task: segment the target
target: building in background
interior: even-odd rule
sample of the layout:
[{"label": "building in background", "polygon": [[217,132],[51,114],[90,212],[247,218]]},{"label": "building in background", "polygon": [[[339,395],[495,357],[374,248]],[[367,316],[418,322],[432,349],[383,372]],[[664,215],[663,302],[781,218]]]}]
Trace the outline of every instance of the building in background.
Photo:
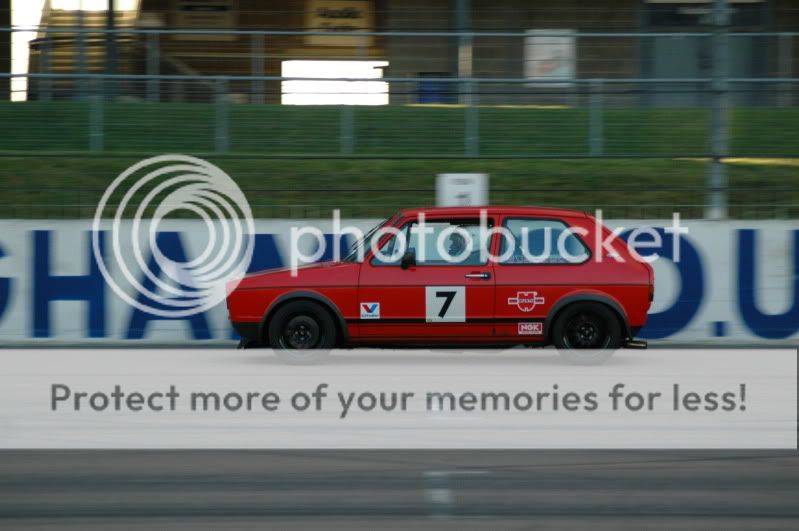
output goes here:
[{"label": "building in background", "polygon": [[[567,104],[578,89],[570,90],[570,79],[707,78],[712,76],[711,38],[689,34],[710,32],[712,24],[712,2],[697,0],[537,0],[265,0],[140,0],[133,10],[117,10],[115,27],[182,30],[189,33],[164,35],[118,34],[114,40],[115,73],[174,74],[193,76],[281,76],[291,60],[294,72],[308,72],[308,77],[328,77],[329,61],[365,62],[352,72],[373,72],[373,77],[414,77],[423,81],[393,82],[387,86],[391,103],[456,103],[464,86],[445,79],[468,77],[506,79],[529,79],[529,83],[496,83],[481,88],[480,103]],[[729,76],[738,78],[793,77],[797,71],[799,38],[765,36],[761,33],[799,30],[799,8],[794,0],[730,0],[732,32],[748,34],[728,38]],[[31,70],[35,72],[101,72],[109,67],[104,55],[108,42],[101,33],[80,36],[68,33],[41,35],[31,43]],[[144,81],[126,83],[116,96],[163,101],[206,101],[221,89],[212,79],[158,83],[156,91]],[[707,87],[665,83],[660,86],[619,86],[618,101],[661,106],[704,106]],[[286,90],[315,90],[273,81],[234,81],[224,88],[237,102],[287,102]],[[103,12],[86,12],[83,16],[53,9],[47,0],[41,23],[51,28],[81,25],[99,30],[108,23]],[[351,36],[347,31],[452,32],[459,30],[513,33],[473,38],[461,36]],[[74,81],[32,86],[32,98],[73,97]],[[314,30],[329,34],[260,36],[223,34],[224,30]],[[742,104],[774,104],[750,86],[740,86],[733,99]],[[326,90],[357,90],[319,81],[320,93]],[[339,62],[338,77],[350,75]],[[612,34],[608,36],[580,36],[591,32]],[[623,35],[627,33],[665,34],[661,36]],[[306,60],[310,70],[297,69]],[[204,34],[208,28],[221,33]]]},{"label": "building in background", "polygon": [[[101,10],[100,6],[108,6],[106,1],[97,0],[89,4],[93,9],[82,11],[73,8],[59,9],[63,2],[45,0],[41,16],[40,30],[30,44],[29,71],[33,73],[72,74],[88,73],[95,74],[107,72],[106,51],[112,47],[114,56],[113,73],[135,73],[134,59],[141,54],[135,48],[137,43],[132,34],[113,35],[110,40],[104,32],[109,23],[107,11]],[[28,84],[28,99],[46,100],[55,99],[71,99],[84,96],[93,91],[107,88],[92,86],[88,81],[68,79],[32,79]],[[113,29],[136,28],[139,13],[137,0],[115,1]],[[88,30],[96,29],[98,33],[82,33],[71,31],[77,28]],[[65,4],[71,6],[80,5],[80,0]]]}]

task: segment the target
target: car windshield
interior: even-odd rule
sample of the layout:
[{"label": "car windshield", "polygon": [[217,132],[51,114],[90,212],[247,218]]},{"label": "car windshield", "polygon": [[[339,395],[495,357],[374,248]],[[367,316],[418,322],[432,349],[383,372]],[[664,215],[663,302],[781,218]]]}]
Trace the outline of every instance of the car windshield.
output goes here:
[{"label": "car windshield", "polygon": [[387,222],[389,218],[386,218],[381,221],[366,233],[363,238],[358,240],[348,249],[348,253],[343,260],[345,262],[356,262],[360,253],[370,241],[375,232]]}]

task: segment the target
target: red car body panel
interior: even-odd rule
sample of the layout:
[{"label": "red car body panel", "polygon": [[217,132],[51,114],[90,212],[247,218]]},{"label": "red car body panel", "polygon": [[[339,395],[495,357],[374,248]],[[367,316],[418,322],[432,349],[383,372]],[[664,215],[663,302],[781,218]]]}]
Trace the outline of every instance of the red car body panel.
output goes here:
[{"label": "red car body panel", "polygon": [[271,270],[245,276],[238,285],[228,296],[228,307],[231,321],[236,322],[261,321],[281,295],[301,291],[316,294],[335,303],[337,308],[347,317],[354,318],[358,310],[356,298],[360,263],[344,263],[326,262],[298,268],[297,275],[292,275],[290,269]]},{"label": "red car body panel", "polygon": [[[630,338],[645,324],[652,297],[654,278],[651,265],[638,260],[622,240],[615,238],[610,244],[610,252],[597,241],[612,234],[584,213],[566,210],[528,207],[458,207],[405,210],[386,223],[400,227],[424,213],[427,220],[454,218],[478,218],[482,209],[497,227],[507,218],[554,219],[581,231],[580,238],[592,256],[583,263],[507,264],[489,262],[484,265],[420,265],[402,269],[397,265],[374,265],[368,252],[363,262],[330,262],[300,267],[295,276],[288,270],[275,270],[247,275],[228,295],[229,318],[241,335],[249,339],[264,341],[265,324],[276,307],[290,299],[309,298],[327,307],[337,320],[344,344],[418,342],[447,344],[481,342],[501,342],[532,343],[547,342],[548,329],[555,314],[569,303],[588,300],[607,304],[620,316]],[[431,300],[441,301],[453,296],[451,310],[442,318],[431,312]],[[378,308],[376,318],[364,318],[361,306]],[[498,254],[499,236],[495,235],[490,245],[493,253]]]}]

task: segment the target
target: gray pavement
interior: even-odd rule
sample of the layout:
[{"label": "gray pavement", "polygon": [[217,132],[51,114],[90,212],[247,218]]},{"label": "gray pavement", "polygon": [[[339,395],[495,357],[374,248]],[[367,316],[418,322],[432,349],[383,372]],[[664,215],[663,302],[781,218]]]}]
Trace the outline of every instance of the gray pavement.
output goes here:
[{"label": "gray pavement", "polygon": [[750,529],[799,529],[799,454],[795,451],[746,452],[674,451],[291,451],[230,451],[226,452],[148,451],[0,451],[0,529],[58,529],[161,528],[201,529],[278,527],[282,529],[316,528],[337,529],[366,528],[438,527],[446,529],[522,528],[582,529],[639,529],[643,527]]}]

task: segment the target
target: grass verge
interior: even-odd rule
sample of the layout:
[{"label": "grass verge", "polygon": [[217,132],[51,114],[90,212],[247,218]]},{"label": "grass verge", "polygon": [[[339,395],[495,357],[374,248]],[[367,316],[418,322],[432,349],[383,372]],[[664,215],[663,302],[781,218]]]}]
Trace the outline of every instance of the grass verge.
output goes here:
[{"label": "grass verge", "polygon": [[[210,157],[211,161],[227,172],[245,192],[256,217],[328,217],[333,208],[341,209],[343,216],[370,217],[385,216],[400,208],[434,204],[435,174],[451,172],[481,172],[490,174],[491,204],[523,204],[574,208],[590,211],[602,207],[606,217],[648,218],[669,217],[675,209],[685,217],[701,217],[705,200],[704,188],[708,161],[700,159],[507,159],[254,159],[230,157]],[[0,156],[0,218],[85,218],[93,216],[96,205],[106,187],[119,174],[140,157],[50,156]],[[728,165],[731,216],[741,218],[799,217],[799,167],[791,161],[774,160],[767,164],[760,160],[740,160]]]}]

